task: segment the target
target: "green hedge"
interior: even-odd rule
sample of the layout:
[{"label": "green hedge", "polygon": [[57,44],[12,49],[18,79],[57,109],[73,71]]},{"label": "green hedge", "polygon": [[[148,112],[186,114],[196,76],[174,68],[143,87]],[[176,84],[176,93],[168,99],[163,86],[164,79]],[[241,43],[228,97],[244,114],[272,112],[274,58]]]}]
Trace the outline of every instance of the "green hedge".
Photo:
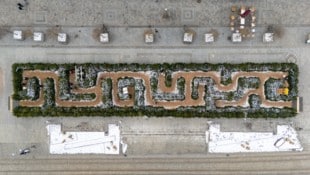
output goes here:
[{"label": "green hedge", "polygon": [[[175,71],[218,71],[223,68],[233,71],[262,71],[266,70],[273,71],[288,71],[289,73],[288,81],[290,84],[290,92],[294,93],[294,97],[297,97],[298,93],[298,68],[296,64],[290,63],[253,63],[231,64],[221,63],[223,64],[195,63],[178,63],[170,64],[166,63],[162,64],[139,64],[135,63],[129,64],[108,64],[104,63],[64,64],[23,63],[17,63],[12,65],[13,83],[14,92],[12,97],[16,100],[22,100],[23,98],[18,95],[21,90],[22,92],[22,74],[23,70],[51,70],[56,71],[60,68],[64,68],[68,70],[72,69],[76,64],[85,67],[92,67],[98,70],[103,71],[153,71],[158,73],[165,72],[165,83],[167,86],[171,86],[171,73]],[[143,115],[152,116],[199,117],[206,117],[210,118],[219,117],[224,117],[233,118],[244,117],[244,112],[248,113],[247,117],[257,118],[274,117],[291,117],[296,115],[296,110],[292,108],[277,108],[273,109],[261,108],[257,110],[242,108],[232,108],[236,111],[231,112],[232,110],[228,108],[217,108],[211,111],[206,110],[205,107],[182,107],[172,110],[167,110],[163,108],[147,107],[131,107],[124,108],[113,106],[107,108],[93,107],[77,107],[65,108],[52,105],[47,107],[43,105],[43,107],[26,107],[18,106],[13,110],[15,115],[20,117],[27,116],[139,116]],[[151,84],[152,91],[156,91],[158,80],[154,78]],[[184,80],[180,79],[178,81],[178,88],[180,91],[184,90]],[[111,80],[107,79],[107,84],[112,84]],[[50,87],[53,87],[54,82],[49,82]]]},{"label": "green hedge", "polygon": [[197,112],[196,108],[186,109],[181,107],[181,109],[170,110],[166,110],[163,108],[157,108],[155,109],[151,107],[136,108],[130,107],[117,107],[102,109],[104,108],[92,107],[64,107],[48,108],[42,111],[40,107],[30,107],[32,108],[19,106],[15,108],[13,112],[15,116],[22,117],[45,116],[54,116],[52,117],[61,116],[72,116],[76,117],[81,116],[102,116],[106,117],[111,116],[155,116],[159,117],[170,116],[187,118],[190,117],[204,117],[213,118],[217,117],[238,118],[243,118],[245,113],[236,111],[237,112],[217,112],[213,111]]},{"label": "green hedge", "polygon": [[[188,109],[183,108],[183,109],[166,110],[162,108],[156,108],[155,110],[151,107],[138,108],[128,107],[120,108],[122,107],[104,108],[106,109],[95,107],[63,107],[47,108],[43,110],[39,107],[25,107],[19,106],[13,109],[14,116],[21,117],[49,116],[55,117],[60,116],[71,116],[75,117],[84,116],[100,116],[104,117],[117,116],[151,116],[162,117],[169,116],[185,118],[195,117],[212,118],[218,118],[222,117],[229,118],[245,118],[245,113],[241,111],[233,111],[235,112],[225,111],[221,112],[211,111],[198,112],[195,107]],[[257,111],[251,111],[247,112],[247,118],[282,118],[293,117],[297,114],[295,109],[285,107],[281,111],[277,112],[275,111],[279,108],[266,109],[268,108],[262,108]]]}]

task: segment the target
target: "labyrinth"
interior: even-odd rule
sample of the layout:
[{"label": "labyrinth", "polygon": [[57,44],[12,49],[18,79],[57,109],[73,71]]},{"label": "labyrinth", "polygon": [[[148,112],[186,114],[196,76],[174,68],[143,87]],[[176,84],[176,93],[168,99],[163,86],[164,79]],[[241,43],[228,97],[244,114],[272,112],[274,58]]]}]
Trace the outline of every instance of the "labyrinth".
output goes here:
[{"label": "labyrinth", "polygon": [[246,117],[290,117],[296,115],[295,103],[298,93],[297,85],[298,81],[298,66],[291,63],[270,63],[258,64],[254,63],[234,64],[196,64],[192,63],[158,64],[95,64],[91,63],[79,64],[60,64],[22,63],[12,65],[14,91],[13,95],[14,103],[14,115],[19,116],[139,116],[143,115],[150,116],[201,117]]}]

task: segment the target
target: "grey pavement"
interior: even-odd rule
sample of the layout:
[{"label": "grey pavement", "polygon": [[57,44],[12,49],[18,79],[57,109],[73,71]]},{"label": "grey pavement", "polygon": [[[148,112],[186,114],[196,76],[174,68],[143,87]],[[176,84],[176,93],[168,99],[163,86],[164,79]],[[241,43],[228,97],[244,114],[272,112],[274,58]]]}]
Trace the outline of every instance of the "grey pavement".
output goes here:
[{"label": "grey pavement", "polygon": [[145,156],[115,157],[111,157],[109,158],[97,156],[88,157],[84,156],[78,159],[76,156],[69,156],[65,159],[59,157],[55,157],[52,159],[41,158],[33,159],[15,159],[0,160],[0,173],[5,174],[29,174],[33,175],[40,174],[55,174],[59,175],[78,174],[135,174],[161,174],[178,175],[199,174],[203,175],[207,174],[226,175],[234,174],[247,175],[275,175],[279,174],[284,175],[289,175],[293,174],[299,175],[303,174],[305,175],[309,174],[309,166],[310,161],[307,154],[295,153],[288,153],[280,154],[271,153],[267,154],[249,154],[206,156],[170,156],[164,155],[143,157]]},{"label": "grey pavement", "polygon": [[244,119],[209,119],[197,118],[189,119],[145,117],[131,118],[116,117],[106,118],[99,117],[61,118],[15,118],[8,110],[8,96],[12,93],[11,70],[10,66],[15,62],[48,62],[53,63],[76,62],[107,62],[111,63],[130,62],[148,63],[167,62],[230,62],[235,63],[251,61],[254,62],[266,62],[270,61],[285,62],[288,55],[294,54],[300,67],[300,94],[304,99],[304,112],[300,113],[296,118],[282,119],[246,119],[253,124],[252,131],[273,131],[276,124],[291,124],[304,129],[299,132],[301,140],[306,151],[310,149],[309,120],[308,116],[309,107],[307,99],[310,86],[309,76],[307,76],[307,57],[310,53],[309,49],[305,48],[250,48],[241,50],[238,48],[216,48],[212,49],[196,48],[182,48],[182,52],[177,49],[163,49],[157,48],[153,49],[109,48],[64,48],[18,47],[8,46],[0,49],[1,54],[0,60],[2,75],[4,79],[1,91],[2,97],[0,103],[3,110],[1,116],[0,138],[2,146],[1,153],[4,157],[10,156],[20,148],[34,144],[38,145],[37,151],[32,152],[36,156],[48,156],[48,139],[45,128],[47,119],[54,123],[63,123],[65,130],[77,130],[77,125],[82,122],[87,122],[89,126],[90,130],[102,130],[109,123],[117,123],[121,120],[122,132],[129,145],[128,154],[138,155],[167,154],[206,154],[207,148],[204,135],[209,120],[222,124],[223,130],[232,131],[247,131]]},{"label": "grey pavement", "polygon": [[[286,26],[309,26],[310,22],[309,18],[310,14],[308,8],[310,4],[309,0],[287,0],[283,1],[273,0],[203,0],[199,3],[195,0],[112,0],[93,0],[89,3],[82,0],[69,0],[65,1],[61,0],[28,0],[29,4],[24,10],[18,10],[16,3],[24,1],[18,0],[1,0],[0,15],[6,17],[0,19],[0,25],[5,26],[33,26],[48,25],[52,26],[56,25],[67,26],[91,26],[100,25],[104,23],[109,26],[147,26],[151,25],[160,26],[178,26],[189,25],[196,26],[221,27],[228,26],[229,22],[228,19],[230,11],[230,6],[234,4],[241,5],[255,6],[258,10],[258,25],[263,26],[267,24],[280,24]],[[170,16],[170,19],[162,19],[164,8],[167,8]]]},{"label": "grey pavement", "polygon": [[[155,42],[147,44],[144,41],[144,32],[150,28],[147,27],[133,27],[129,28],[121,27],[109,27],[110,42],[103,44],[98,41],[99,38],[94,38],[93,31],[98,28],[98,26],[88,27],[59,27],[59,32],[63,32],[68,34],[69,40],[68,44],[62,44],[57,41],[57,37],[50,35],[51,31],[56,27],[40,27],[14,27],[6,28],[2,33],[0,46],[6,47],[10,46],[23,47],[45,47],[68,48],[117,48],[137,48],[150,49],[163,48],[167,49],[180,48],[203,48],[207,49],[212,48],[245,48],[247,49],[252,47],[259,48],[272,48],[291,47],[295,48],[298,47],[305,48],[309,47],[305,43],[306,37],[309,32],[309,27],[282,27],[284,35],[280,38],[275,36],[275,41],[271,43],[262,43],[263,35],[266,31],[268,27],[257,27],[256,30],[255,37],[251,39],[246,39],[240,43],[232,43],[228,38],[232,33],[230,32],[228,27],[189,27],[196,32],[196,36],[192,44],[185,44],[182,42],[184,31],[183,27],[158,27],[155,29],[159,32],[155,34]],[[37,31],[45,33],[45,42],[34,42],[32,36],[28,36],[23,40],[21,41],[13,39],[13,30],[21,30],[25,32],[32,32]],[[210,31],[212,29],[216,30],[219,34],[219,35],[214,43],[204,43],[204,34]],[[154,32],[154,27],[151,28]]]},{"label": "grey pavement", "polygon": [[[306,34],[310,33],[310,13],[308,9],[310,1],[306,0],[288,0],[284,1],[268,0],[210,0],[201,2],[180,0],[163,0],[153,1],[133,0],[129,1],[123,0],[104,1],[100,0],[85,1],[81,0],[28,0],[29,6],[23,11],[18,10],[16,4],[24,1],[10,0],[1,0],[0,5],[0,96],[0,157],[13,159],[58,158],[72,158],[72,156],[57,156],[48,154],[48,140],[46,129],[47,121],[51,123],[62,123],[65,130],[79,130],[78,124],[85,122],[88,131],[103,131],[109,123],[121,123],[123,136],[129,145],[128,156],[174,155],[214,156],[207,153],[207,148],[204,135],[209,120],[220,123],[223,131],[274,131],[276,124],[290,124],[294,126],[304,128],[298,133],[304,148],[304,153],[308,154],[310,150],[310,110],[309,95],[310,85],[309,66],[310,45],[304,44]],[[231,63],[254,62],[287,62],[289,58],[294,58],[300,69],[299,84],[299,95],[304,98],[303,111],[294,118],[282,119],[214,119],[195,118],[187,119],[168,117],[161,118],[153,117],[111,117],[107,118],[101,117],[58,117],[16,118],[8,111],[8,98],[12,93],[12,84],[11,65],[16,62],[41,62],[48,63],[87,62],[130,63],[195,62],[199,63],[208,62],[213,63],[226,62]],[[231,34],[228,27],[228,17],[231,4],[242,5],[254,5],[258,11],[258,24],[256,37],[251,40],[236,44],[226,40]],[[56,38],[48,35],[45,42],[35,43],[29,35],[24,41],[15,41],[12,37],[12,30],[17,29],[27,31],[41,31],[47,33],[54,29],[56,25],[60,25],[60,30],[69,34],[70,41],[66,46],[56,42]],[[284,31],[284,37],[276,38],[274,43],[262,43],[262,35],[268,24],[279,24]],[[101,44],[92,37],[92,31],[103,24],[107,25],[112,37],[111,43]],[[197,36],[194,42],[189,45],[182,43],[183,25],[187,25],[197,32]],[[158,29],[160,36],[156,35],[156,42],[152,44],[144,44],[143,39],[143,33],[149,26]],[[220,34],[215,43],[207,44],[203,42],[203,34],[212,29],[216,29]],[[22,157],[17,154],[19,149],[31,146],[36,145],[31,154]],[[164,8],[168,8],[172,18],[166,20],[160,18]],[[246,122],[252,122],[252,129],[246,128]],[[96,157],[96,155],[88,155],[85,157]]]}]

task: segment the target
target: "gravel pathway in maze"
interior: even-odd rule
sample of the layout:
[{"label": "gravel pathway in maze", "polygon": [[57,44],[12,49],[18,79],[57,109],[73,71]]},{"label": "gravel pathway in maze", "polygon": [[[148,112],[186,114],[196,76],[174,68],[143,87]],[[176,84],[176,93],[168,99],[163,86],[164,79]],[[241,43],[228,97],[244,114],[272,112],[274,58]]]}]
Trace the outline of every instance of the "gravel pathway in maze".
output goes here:
[{"label": "gravel pathway in maze", "polygon": [[[238,84],[238,79],[241,77],[256,77],[260,79],[260,85],[258,89],[249,89],[239,101],[216,100],[216,107],[235,106],[244,106],[247,102],[249,95],[256,94],[260,96],[262,100],[262,105],[269,107],[292,107],[292,101],[272,101],[266,100],[264,93],[264,83],[270,78],[280,79],[285,77],[289,74],[285,72],[236,72],[232,77],[232,83],[226,86],[221,83],[219,72],[212,71],[208,72],[197,71],[187,72],[180,71],[172,74],[172,80],[171,87],[167,87],[165,84],[165,74],[159,74],[158,81],[158,92],[171,93],[177,91],[177,79],[183,77],[185,80],[185,100],[179,100],[170,101],[160,100],[154,100],[152,96],[150,80],[150,75],[146,72],[139,72],[121,71],[117,72],[99,72],[97,79],[96,86],[89,88],[79,88],[72,89],[72,93],[79,94],[92,93],[96,93],[96,98],[92,100],[75,101],[67,100],[61,100],[58,95],[55,96],[57,106],[66,107],[93,107],[101,105],[103,92],[101,85],[103,79],[111,78],[113,83],[113,88],[112,93],[114,105],[122,107],[129,107],[134,105],[134,98],[126,100],[121,100],[118,96],[117,83],[119,78],[130,77],[143,80],[146,89],[145,94],[145,103],[150,106],[157,107],[163,107],[166,109],[174,109],[183,106],[204,106],[205,104],[203,97],[205,93],[204,88],[205,84],[199,84],[198,89],[199,98],[194,100],[191,96],[192,90],[192,80],[197,77],[207,77],[213,79],[215,83],[215,88],[219,91],[223,92],[236,91]],[[60,94],[59,93],[58,75],[54,72],[50,71],[23,71],[23,77],[36,77],[40,80],[41,84],[48,78],[54,79],[55,85],[55,94]],[[20,101],[20,105],[29,107],[42,106],[44,103],[43,91],[41,87],[39,99],[34,101],[28,100],[24,100]],[[74,75],[70,75],[70,82],[74,81]]]}]

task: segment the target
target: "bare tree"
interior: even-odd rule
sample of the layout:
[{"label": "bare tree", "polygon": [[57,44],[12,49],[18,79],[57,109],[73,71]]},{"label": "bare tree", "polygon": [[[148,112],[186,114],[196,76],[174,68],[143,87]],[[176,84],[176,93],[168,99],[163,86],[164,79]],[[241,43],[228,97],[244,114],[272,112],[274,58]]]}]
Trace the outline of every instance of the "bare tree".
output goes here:
[{"label": "bare tree", "polygon": [[97,27],[93,30],[92,35],[93,39],[99,42],[100,41],[100,37],[99,39],[100,36],[100,33],[102,33],[102,28],[101,27]]},{"label": "bare tree", "polygon": [[215,29],[212,29],[208,32],[211,33],[212,33],[214,37],[215,40],[217,40],[219,36],[219,32]]},{"label": "bare tree", "polygon": [[162,16],[163,19],[169,19],[170,18],[170,14],[169,13],[168,8],[165,8]]},{"label": "bare tree", "polygon": [[103,23],[102,27],[97,27],[93,30],[92,35],[93,39],[97,41],[100,41],[100,34],[103,33],[108,33],[108,29],[107,28]]},{"label": "bare tree", "polygon": [[4,36],[9,33],[13,33],[11,32],[10,32],[9,28],[5,27],[0,27],[0,38]]},{"label": "bare tree", "polygon": [[277,25],[269,25],[267,28],[267,32],[275,33],[274,34],[274,36],[278,38],[282,38],[284,36],[285,32],[283,26]]},{"label": "bare tree", "polygon": [[29,28],[25,30],[24,33],[25,38],[32,37],[33,35],[33,29],[31,28]]},{"label": "bare tree", "polygon": [[57,38],[58,36],[58,32],[59,34],[61,30],[60,26],[56,25],[58,26],[55,26],[47,30],[46,33],[47,38]]}]

